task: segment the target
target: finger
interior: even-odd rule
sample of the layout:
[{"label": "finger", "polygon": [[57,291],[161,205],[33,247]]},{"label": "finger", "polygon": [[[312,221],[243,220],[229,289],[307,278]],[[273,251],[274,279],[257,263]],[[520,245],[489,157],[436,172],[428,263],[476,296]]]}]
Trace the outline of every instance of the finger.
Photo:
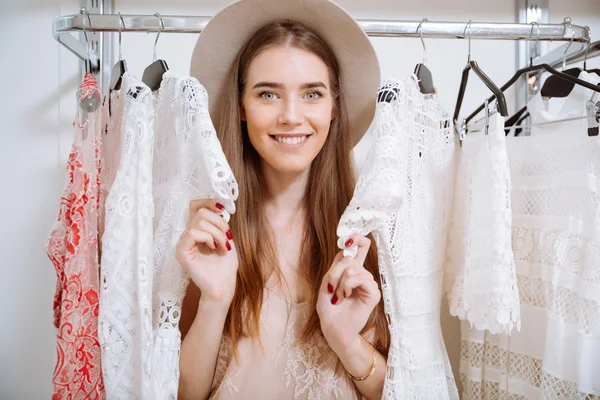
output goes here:
[{"label": "finger", "polygon": [[340,281],[338,297],[342,300],[351,296],[356,289],[361,289],[370,297],[376,298],[378,296],[379,288],[377,284],[373,278],[372,274],[365,270],[356,274],[348,273],[351,271],[351,267],[346,269],[345,273]]},{"label": "finger", "polygon": [[179,250],[183,252],[187,252],[191,250],[199,244],[204,244],[212,249],[216,249],[215,241],[213,237],[207,232],[195,229],[187,229],[182,235],[178,244]]},{"label": "finger", "polygon": [[[338,262],[333,262],[331,268],[327,273],[324,278],[323,284],[329,294],[333,295],[337,288],[344,271],[347,267],[353,263],[354,258],[350,257],[345,257],[342,255]],[[342,254],[342,252],[339,253]]]},{"label": "finger", "polygon": [[225,209],[224,206],[213,199],[199,199],[190,201],[190,220],[196,213],[200,208],[206,208],[218,214],[220,213]]},{"label": "finger", "polygon": [[229,224],[223,218],[213,211],[209,209],[203,207],[198,210],[193,218],[190,222],[189,226],[192,227],[197,226],[201,220],[205,220],[209,222],[223,232],[229,238],[227,239],[232,239],[233,237],[232,233],[231,233]]},{"label": "finger", "polygon": [[221,250],[225,249],[230,252],[231,246],[228,241],[227,235],[214,225],[206,220],[200,220],[197,224],[192,227],[193,228],[204,231],[210,234],[214,239],[218,245]]},{"label": "finger", "polygon": [[336,304],[340,302],[351,294],[352,290],[348,292],[344,290],[344,285],[347,280],[354,278],[358,278],[362,280],[368,279],[368,275],[367,277],[364,272],[369,273],[361,266],[356,264],[354,259],[343,271],[335,291],[337,298]]},{"label": "finger", "polygon": [[371,244],[371,240],[366,237],[359,234],[352,234],[349,238],[345,243],[345,248],[350,248],[355,245],[359,246],[357,254],[355,258],[361,265],[363,264]]}]

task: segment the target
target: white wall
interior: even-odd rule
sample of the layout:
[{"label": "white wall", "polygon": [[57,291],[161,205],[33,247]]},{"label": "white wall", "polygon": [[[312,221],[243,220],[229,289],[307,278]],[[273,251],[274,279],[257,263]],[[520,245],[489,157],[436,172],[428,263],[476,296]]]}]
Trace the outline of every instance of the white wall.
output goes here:
[{"label": "white wall", "polygon": [[[44,245],[46,236],[56,215],[64,178],[64,169],[71,142],[71,124],[75,107],[75,92],[79,79],[76,57],[53,41],[50,25],[56,16],[77,13],[78,0],[4,0],[0,5],[0,120],[4,128],[0,131],[0,269],[0,301],[4,315],[0,331],[0,400],[49,398],[55,355],[55,330],[52,324],[52,302],[55,284],[55,273],[45,254]],[[453,20],[460,21],[515,21],[514,0],[475,2],[464,0],[423,0],[418,2],[405,0],[338,0],[356,18]],[[428,62],[443,104],[452,113],[461,72],[467,57],[467,42],[460,40],[432,40],[427,40]],[[400,78],[410,73],[422,56],[420,41],[413,39],[373,38],[380,59],[384,78]],[[174,0],[169,4],[161,0],[130,0],[126,2],[117,1],[117,10],[123,13],[186,15],[212,15],[229,2],[221,0],[192,1]],[[495,82],[502,83],[515,71],[515,42],[472,41],[472,56]],[[593,33],[600,38],[600,2],[596,0],[550,0],[550,17],[553,22],[561,22],[564,16],[571,16],[574,23],[591,25]],[[196,35],[162,34],[157,54],[168,62],[173,71],[186,74]],[[131,70],[139,74],[152,61],[153,34],[125,34],[123,38],[124,54]],[[459,354],[458,323],[445,317],[443,323],[451,357],[456,364]],[[484,86],[472,78],[463,108],[465,113],[477,106],[487,93]],[[600,57],[592,62],[600,64]]]},{"label": "white wall", "polygon": [[61,58],[67,53],[56,44],[51,34],[52,21],[57,15],[76,12],[78,2],[71,0],[11,0],[0,3],[0,119],[2,126],[0,133],[0,260],[0,302],[3,316],[0,331],[0,400],[49,398],[55,355],[55,331],[52,324],[52,301],[55,284],[55,272],[44,251],[45,238],[57,214],[59,197],[62,190],[64,170],[70,139],[70,127],[78,78],[74,80],[77,67],[72,56]]}]

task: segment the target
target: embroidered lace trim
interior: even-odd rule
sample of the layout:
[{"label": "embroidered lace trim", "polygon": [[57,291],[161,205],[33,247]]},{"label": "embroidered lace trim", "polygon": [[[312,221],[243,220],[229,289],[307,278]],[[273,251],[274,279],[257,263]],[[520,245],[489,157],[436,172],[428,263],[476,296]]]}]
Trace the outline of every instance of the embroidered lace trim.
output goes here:
[{"label": "embroidered lace trim", "polygon": [[106,223],[102,241],[100,309],[99,320],[99,337],[102,345],[103,365],[107,397],[114,399],[130,399],[133,393],[141,398],[152,398],[151,373],[152,318],[151,311],[152,285],[152,230],[153,208],[152,185],[152,161],[154,138],[152,95],[149,88],[127,72],[123,77],[120,100],[123,108],[120,124],[115,130],[109,130],[105,135],[118,135],[121,142],[120,160],[116,166],[116,174],[105,203]]},{"label": "embroidered lace trim", "polygon": [[213,198],[223,205],[228,214],[235,212],[235,202],[238,194],[238,185],[227,162],[209,115],[208,93],[195,78],[179,77],[168,71],[164,76],[155,104],[156,124],[156,134],[153,176],[156,211],[154,238],[154,292],[153,307],[154,319],[153,380],[155,397],[162,399],[176,399],[179,379],[179,354],[181,343],[179,324],[182,303],[189,278],[175,258],[175,247],[187,224],[189,216],[189,202],[194,199]]},{"label": "embroidered lace trim", "polygon": [[440,313],[446,230],[449,216],[454,169],[455,146],[449,118],[441,108],[436,96],[425,96],[420,93],[414,77],[397,82],[388,82],[379,90],[376,116],[368,135],[372,135],[373,145],[366,159],[352,199],[338,226],[339,247],[343,248],[346,238],[353,233],[367,234],[372,231],[377,244],[383,299],[391,336],[383,399],[459,399],[441,334]]},{"label": "embroidered lace trim", "polygon": [[449,294],[450,313],[464,320],[468,320],[477,330],[488,330],[492,333],[509,333],[514,329],[520,329],[519,293],[517,287],[515,266],[511,245],[511,225],[510,172],[502,117],[497,113],[491,116],[489,132],[467,135],[459,152],[459,162],[456,177],[453,213],[448,242],[445,287]]},{"label": "embroidered lace trim", "polygon": [[600,170],[600,139],[586,136],[584,132],[573,131],[552,133],[524,138],[515,138],[509,151],[512,185],[513,223],[512,232],[512,246],[517,269],[517,280],[522,312],[527,314],[520,332],[513,332],[511,336],[483,333],[464,326],[461,362],[461,371],[465,389],[464,399],[535,398],[552,400],[562,398],[591,400],[600,398],[600,374],[596,361],[600,353],[600,199],[598,193]]}]

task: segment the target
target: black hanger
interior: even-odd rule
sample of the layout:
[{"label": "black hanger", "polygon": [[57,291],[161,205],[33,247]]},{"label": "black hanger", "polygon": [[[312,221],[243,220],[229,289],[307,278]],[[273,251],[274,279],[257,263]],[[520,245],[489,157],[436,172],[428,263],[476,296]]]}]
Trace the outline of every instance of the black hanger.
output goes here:
[{"label": "black hanger", "polygon": [[[517,71],[511,79],[504,85],[500,89],[502,92],[506,90],[516,82],[520,76],[528,72],[544,70],[555,76],[561,80],[565,80],[585,87],[596,91],[600,91],[600,86],[591,83],[577,78],[565,72],[559,72],[547,64],[541,64],[524,68]],[[475,117],[485,106],[481,105],[471,114],[465,119],[467,123]],[[491,101],[496,98],[495,95],[489,98],[488,101]]]},{"label": "black hanger", "polygon": [[384,85],[378,89],[377,98],[377,103],[385,102],[390,103],[395,100],[396,100],[399,93],[399,89],[392,84],[389,83]]},{"label": "black hanger", "polygon": [[[530,72],[544,70],[552,75],[547,80],[553,77],[556,80],[565,81],[569,84],[577,84],[596,91],[600,91],[600,87],[584,80],[579,79],[571,74],[575,74],[575,71],[568,70],[564,72],[560,72],[547,64],[532,65],[533,61],[532,56],[530,56],[530,66],[518,70],[509,81],[504,84],[500,89],[503,92],[513,85],[523,74]],[[569,88],[565,86],[557,87],[555,83],[550,88],[546,88],[546,93],[551,92],[548,94],[560,94],[565,92]],[[484,104],[482,104],[464,120],[467,125],[480,111],[484,109]],[[510,127],[509,122],[516,122],[518,118],[511,118],[505,122],[505,127]],[[523,113],[526,108],[526,106],[517,112],[519,115]],[[496,98],[496,94],[487,99],[490,102]],[[534,47],[534,53],[538,43],[536,40],[536,47]],[[539,25],[538,27],[538,37],[539,35]],[[543,91],[541,95],[545,95]]]},{"label": "black hanger", "polygon": [[418,78],[418,82],[419,88],[421,93],[426,94],[431,94],[435,93],[435,89],[433,83],[432,76],[431,72],[426,65],[426,49],[421,28],[422,23],[427,21],[426,17],[419,24],[417,28],[417,32],[420,32],[420,36],[423,48],[423,63],[417,64],[414,71],[414,75]]},{"label": "black hanger", "polygon": [[154,47],[154,62],[145,69],[142,77],[142,81],[153,91],[157,91],[160,87],[164,73],[169,69],[166,61],[161,59],[157,60],[156,57],[156,48],[159,37],[161,32],[164,28],[164,24],[162,19],[159,13],[153,14],[158,17],[160,21],[158,32],[155,42]]},{"label": "black hanger", "polygon": [[519,134],[523,131],[523,127],[521,127],[521,125],[525,119],[529,118],[530,116],[530,114],[527,110],[517,121],[515,125],[515,127],[516,125],[514,137],[519,136]]},{"label": "black hanger", "polygon": [[125,61],[122,56],[122,43],[121,39],[122,34],[122,30],[125,26],[124,21],[119,11],[118,15],[119,19],[119,61],[114,65],[111,73],[110,90],[119,90],[121,86],[122,80],[124,74],[127,70],[127,65]]},{"label": "black hanger", "polygon": [[[557,75],[550,75],[545,81],[541,89],[541,93],[542,97],[555,98],[563,98],[568,96],[572,91],[576,84],[576,82],[564,79]],[[577,79],[583,70],[580,68],[576,67],[568,69],[562,71],[562,73],[569,75]]]},{"label": "black hanger", "polygon": [[[502,116],[508,116],[508,111],[505,97],[503,93],[484,72],[483,72],[475,61],[470,60],[470,48],[471,38],[469,33],[469,47],[468,62],[462,73],[459,91],[453,119],[456,126],[466,89],[469,73],[472,70],[480,79],[494,94],[490,103],[493,99],[497,99],[499,111]],[[469,21],[465,30],[468,28],[471,22]]]},{"label": "black hanger", "polygon": [[507,136],[510,132],[510,128],[515,125],[518,125],[519,121],[521,121],[521,117],[529,114],[526,107],[524,107],[512,116],[509,118],[505,120],[505,132]]},{"label": "black hanger", "polygon": [[[555,75],[552,75],[546,79],[540,90],[542,97],[555,98],[563,98],[568,96],[572,91],[575,86],[574,82],[563,79]],[[582,70],[581,68],[576,68],[566,69],[566,55],[574,39],[574,29],[573,31],[573,35],[564,53],[562,72],[576,78],[578,78]]]},{"label": "black hanger", "polygon": [[498,107],[501,115],[505,117],[508,116],[508,111],[504,94],[480,68],[475,61],[469,61],[462,74],[459,92],[454,114],[454,120],[456,121],[459,115],[467,84],[469,72],[472,70],[481,80],[495,95],[490,99],[497,99]]}]

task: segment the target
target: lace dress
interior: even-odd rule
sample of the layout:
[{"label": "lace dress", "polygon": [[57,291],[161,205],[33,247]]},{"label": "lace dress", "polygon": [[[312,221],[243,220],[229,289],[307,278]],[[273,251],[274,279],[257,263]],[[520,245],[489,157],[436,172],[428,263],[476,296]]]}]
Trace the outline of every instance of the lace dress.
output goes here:
[{"label": "lace dress", "polygon": [[[74,139],[67,166],[67,178],[61,199],[59,214],[47,239],[46,250],[57,272],[57,285],[54,300],[55,325],[58,329],[57,336],[57,360],[53,375],[53,400],[66,399],[104,399],[104,387],[101,368],[101,352],[98,336],[99,279],[97,223],[99,203],[99,176],[101,169],[100,153],[101,149],[101,110],[85,114],[78,106],[74,125]],[[101,93],[97,83],[91,74],[87,74],[80,88],[84,96],[91,92]]]},{"label": "lace dress", "polygon": [[111,399],[151,398],[151,324],[153,221],[152,175],[152,161],[154,136],[152,94],[148,87],[129,73],[124,73],[120,93],[113,93],[110,99],[112,110],[116,112],[109,121],[105,136],[112,136],[112,140],[120,140],[120,150],[113,153],[111,173],[105,176],[110,186],[105,205],[105,230],[102,239],[99,336],[102,347],[103,369],[107,397]]},{"label": "lace dress", "polygon": [[190,201],[195,199],[214,198],[225,207],[225,218],[235,211],[235,203],[238,193],[238,187],[221,147],[209,115],[208,93],[195,78],[179,77],[171,72],[166,72],[154,103],[155,115],[155,139],[153,177],[155,206],[153,267],[154,271],[154,294],[152,302],[153,318],[153,366],[152,377],[154,399],[177,399],[179,372],[179,354],[181,343],[179,324],[182,303],[189,279],[176,259],[175,253],[176,245],[188,222]]},{"label": "lace dress", "polygon": [[511,244],[511,221],[510,172],[505,140],[503,117],[498,112],[490,115],[488,131],[472,132],[467,135],[460,150],[454,191],[455,195],[447,252],[445,285],[449,295],[450,313],[470,323],[478,330],[487,330],[492,333],[509,333],[515,328],[520,328],[519,298],[514,260]]},{"label": "lace dress", "polygon": [[[591,400],[600,398],[600,273],[600,138],[587,136],[586,119],[532,127],[531,136],[511,138],[507,143],[512,183],[512,244],[516,265],[521,307],[522,329],[508,336],[484,333],[464,325],[461,358],[461,378],[464,382],[464,399],[580,399]],[[585,101],[590,99],[592,91],[576,85],[558,113],[550,112],[538,93],[527,106],[534,123],[585,115]],[[599,79],[582,72],[579,78],[598,83]]]},{"label": "lace dress", "polygon": [[221,342],[210,400],[282,400],[322,400],[335,399],[353,400],[363,399],[342,366],[336,373],[335,368],[338,358],[320,332],[307,342],[301,343],[297,340],[308,318],[309,301],[292,305],[291,313],[288,314],[288,302],[283,295],[271,288],[266,288],[261,313],[261,332],[262,350],[258,341],[243,337],[238,346],[238,364],[232,354],[232,343],[230,338],[224,335]]},{"label": "lace dress", "polygon": [[[404,80],[386,83],[379,91],[376,115],[370,133],[374,144],[366,158],[353,197],[338,226],[339,245],[341,249],[349,235],[356,232],[364,235],[372,231],[377,245],[383,298],[391,335],[383,399],[459,399],[442,335],[440,321],[443,272],[447,228],[451,203],[455,160],[455,142],[448,116],[441,108],[437,96],[420,94],[414,75]],[[351,255],[355,249],[346,252]]]}]

